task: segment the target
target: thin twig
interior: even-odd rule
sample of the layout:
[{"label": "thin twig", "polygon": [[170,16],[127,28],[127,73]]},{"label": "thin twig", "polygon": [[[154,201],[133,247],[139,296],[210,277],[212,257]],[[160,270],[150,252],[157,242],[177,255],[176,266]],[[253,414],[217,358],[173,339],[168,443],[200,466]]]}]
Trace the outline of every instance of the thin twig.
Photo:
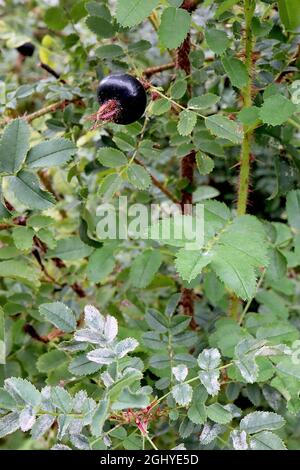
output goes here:
[{"label": "thin twig", "polygon": [[147,78],[150,78],[152,75],[160,73],[164,71],[170,70],[174,68],[175,68],[175,62],[171,62],[164,64],[147,68],[144,70],[142,74]]},{"label": "thin twig", "polygon": [[63,79],[61,77],[59,73],[57,72],[51,67],[47,64],[41,62],[40,64],[39,64],[41,68],[48,72],[49,74],[53,76],[57,79],[63,84],[67,84],[67,82]]},{"label": "thin twig", "polygon": [[59,110],[64,110],[66,106],[70,104],[74,104],[76,105],[83,106],[83,102],[81,98],[77,97],[71,100],[61,100],[43,108],[26,116],[23,116],[25,120],[29,123],[36,119],[45,115],[54,113]]}]

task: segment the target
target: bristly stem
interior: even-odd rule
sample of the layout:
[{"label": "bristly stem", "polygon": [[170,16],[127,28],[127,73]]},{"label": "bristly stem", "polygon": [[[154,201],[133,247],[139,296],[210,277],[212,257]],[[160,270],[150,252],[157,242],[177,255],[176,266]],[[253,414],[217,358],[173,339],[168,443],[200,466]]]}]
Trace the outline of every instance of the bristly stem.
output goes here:
[{"label": "bristly stem", "polygon": [[[246,213],[249,189],[250,161],[251,139],[252,133],[245,124],[244,129],[244,137],[241,150],[241,160],[239,180],[239,185],[237,209],[237,215],[243,215]],[[242,93],[244,104],[244,108],[249,108],[252,104],[252,69],[253,63],[252,59],[253,45],[253,39],[251,25],[255,7],[253,0],[245,0],[245,16],[246,20],[245,33],[245,63],[248,74],[248,82]]]},{"label": "bristly stem", "polygon": [[[183,215],[185,212],[185,207],[192,207],[193,201],[192,189],[194,181],[194,176],[195,156],[196,152],[193,150],[181,159],[181,178],[187,182],[187,187],[183,188],[181,192],[181,198],[180,202]],[[181,45],[176,51],[176,68],[184,71],[187,77],[189,77],[191,73],[191,64],[189,55],[191,50],[191,39],[189,33]],[[194,330],[197,326],[197,325],[194,319],[194,293],[193,289],[182,287],[182,292],[180,304],[181,304],[185,315],[190,316],[192,319],[190,325]],[[181,8],[189,12],[190,14],[196,9],[199,2],[196,0],[185,0],[181,6]],[[188,81],[188,95],[191,96],[191,87]]]},{"label": "bristly stem", "polygon": [[[237,215],[240,216],[245,214],[247,210],[248,197],[249,193],[250,164],[251,150],[251,141],[253,130],[249,129],[248,126],[244,125],[244,136],[241,148],[240,167],[237,207]],[[242,91],[242,96],[244,103],[243,109],[251,107],[252,103],[252,83],[253,63],[252,56],[254,40],[252,33],[251,25],[255,9],[255,1],[251,0],[244,0],[245,14],[245,63],[248,75],[248,81],[245,87]],[[230,316],[236,320],[238,316],[239,306],[239,300],[236,296],[232,296],[230,304]]]}]

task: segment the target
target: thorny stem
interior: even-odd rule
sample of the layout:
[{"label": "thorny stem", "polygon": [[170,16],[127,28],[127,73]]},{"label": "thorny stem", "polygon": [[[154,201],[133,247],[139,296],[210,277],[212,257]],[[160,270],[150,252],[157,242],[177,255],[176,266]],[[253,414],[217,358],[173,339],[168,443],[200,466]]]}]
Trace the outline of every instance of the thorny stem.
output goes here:
[{"label": "thorny stem", "polygon": [[[185,207],[192,207],[193,201],[192,188],[194,181],[195,151],[193,150],[181,159],[181,178],[187,181],[187,186],[181,192],[181,201],[180,201],[182,212],[185,215]],[[186,76],[190,76],[191,72],[191,65],[189,56],[191,48],[191,41],[190,34],[189,32],[186,38],[176,52],[176,68],[185,72]],[[181,293],[181,303],[184,313],[192,318],[190,325],[194,330],[197,326],[197,325],[194,319],[194,293],[192,289],[182,286]],[[191,14],[196,9],[199,2],[198,0],[185,0],[181,6],[181,8]],[[187,91],[189,96],[191,96],[191,87],[190,80],[188,80],[188,87]],[[190,208],[190,214],[193,212]]]},{"label": "thorny stem", "polygon": [[145,69],[142,74],[147,78],[150,78],[152,75],[160,73],[164,71],[170,70],[174,68],[176,64],[174,63],[176,62],[171,62],[157,66],[150,67]]},{"label": "thorny stem", "polygon": [[54,103],[50,105],[28,115],[26,115],[22,117],[29,123],[38,118],[44,116],[44,115],[53,113],[59,110],[64,110],[64,108],[70,104],[78,105],[83,106],[83,102],[81,98],[77,97],[71,100],[62,100]]},{"label": "thorny stem", "polygon": [[[251,141],[253,130],[251,130],[244,124],[244,135],[241,150],[239,182],[237,208],[237,215],[240,216],[246,214],[249,191],[250,163],[251,151]],[[244,101],[244,109],[252,106],[252,59],[253,43],[254,41],[252,33],[251,24],[255,9],[255,2],[252,0],[244,0],[245,18],[246,22],[245,29],[245,63],[248,75],[248,81],[242,92],[242,96]],[[230,311],[231,318],[237,319],[239,307],[240,303],[238,297],[234,295],[231,300]]]},{"label": "thorny stem", "polygon": [[[244,138],[242,143],[241,156],[240,176],[239,181],[239,187],[237,209],[237,215],[243,215],[246,213],[249,189],[250,159],[251,138],[252,134],[248,130],[247,126],[244,126]],[[244,108],[249,108],[252,104],[252,98],[251,94],[252,90],[252,62],[253,40],[251,26],[251,22],[253,17],[255,5],[252,0],[245,0],[245,6],[246,27],[245,36],[245,63],[248,74],[248,82],[243,91]]]}]

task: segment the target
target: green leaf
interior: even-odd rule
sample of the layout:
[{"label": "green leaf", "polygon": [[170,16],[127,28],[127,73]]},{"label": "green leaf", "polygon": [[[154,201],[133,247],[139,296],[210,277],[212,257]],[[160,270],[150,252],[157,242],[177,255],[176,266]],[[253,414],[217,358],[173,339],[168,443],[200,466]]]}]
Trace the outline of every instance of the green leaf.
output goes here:
[{"label": "green leaf", "polygon": [[116,401],[112,405],[112,410],[120,410],[132,408],[138,409],[142,408],[146,408],[150,403],[149,397],[145,393],[139,392],[133,392],[128,389],[130,388],[125,388],[121,393]]},{"label": "green leaf", "polygon": [[54,6],[46,10],[45,17],[44,15],[44,20],[47,26],[51,29],[55,31],[59,31],[63,29],[68,24],[68,20],[66,15],[64,9],[58,6]]},{"label": "green leaf", "polygon": [[283,374],[293,377],[299,380],[300,380],[300,365],[298,356],[299,356],[299,352],[297,355],[297,351],[295,351],[296,353],[296,357],[294,361],[293,362],[293,357],[291,358],[287,357],[278,363],[276,367],[278,371],[279,371]]},{"label": "green leaf", "polygon": [[208,265],[211,261],[211,256],[203,256],[200,250],[189,250],[181,249],[178,253],[176,257],[175,265],[178,272],[183,280],[190,282],[194,279],[201,273],[203,268]]},{"label": "green leaf", "polygon": [[214,396],[218,395],[218,394],[220,390],[220,385],[219,381],[220,371],[218,370],[209,370],[207,371],[200,371],[199,374],[199,378],[201,382],[205,388],[208,394]]},{"label": "green leaf", "polygon": [[13,240],[16,247],[20,250],[30,250],[32,247],[33,242],[34,230],[28,227],[24,226],[18,226],[13,228],[12,234]]},{"label": "green leaf", "polygon": [[288,217],[288,221],[291,227],[296,230],[300,232],[300,190],[292,190],[294,191],[290,191],[287,195],[286,204],[286,209]]},{"label": "green leaf", "polygon": [[193,391],[192,387],[188,384],[181,383],[172,387],[171,391],[172,395],[176,402],[179,406],[188,406],[192,399]]},{"label": "green leaf", "polygon": [[47,254],[47,258],[59,258],[65,261],[69,261],[78,260],[86,257],[90,255],[93,250],[93,248],[83,243],[77,236],[73,236],[68,238],[58,240],[56,248],[52,250],[48,250]]},{"label": "green leaf", "polygon": [[55,406],[64,413],[70,413],[72,409],[72,405],[73,403],[71,395],[62,387],[58,386],[51,388],[51,401],[54,406]]},{"label": "green leaf", "polygon": [[177,100],[183,97],[186,92],[187,88],[187,81],[183,79],[177,79],[172,85],[170,89],[170,94],[173,99]]},{"label": "green leaf", "polygon": [[134,55],[139,54],[148,50],[152,47],[152,46],[151,42],[142,39],[136,42],[129,44],[128,45],[128,52],[130,55]]},{"label": "green leaf", "polygon": [[151,178],[148,172],[145,168],[138,164],[132,163],[128,168],[127,173],[128,179],[131,184],[137,188],[141,190],[144,190],[148,188],[151,184]]},{"label": "green leaf", "polygon": [[75,1],[74,5],[72,6],[70,14],[73,21],[76,23],[81,19],[87,15],[87,11],[85,7],[86,3],[86,0],[77,0],[79,1]]},{"label": "green leaf", "polygon": [[113,270],[115,266],[116,262],[113,255],[114,250],[110,247],[103,246],[105,247],[95,250],[93,254],[90,256],[87,268],[87,278],[92,282],[98,283],[104,280]]},{"label": "green leaf", "polygon": [[[262,225],[255,217],[249,216],[243,216],[235,218],[232,223],[227,223],[226,229],[224,226],[224,221],[221,217],[221,225],[217,226],[217,230],[223,229],[219,237],[215,237],[213,244],[209,244],[201,250],[196,251],[181,249],[177,255],[176,264],[177,269],[182,278],[190,282],[201,272],[204,267],[211,263],[212,268],[220,279],[226,286],[230,288],[239,296],[244,299],[249,299],[253,297],[255,293],[256,283],[256,273],[255,268],[267,265],[268,261],[267,254],[267,249],[265,243],[265,233]],[[205,228],[214,237],[214,233],[213,226],[215,222],[215,216],[209,220],[205,214]],[[247,245],[243,244],[246,236],[249,241]],[[222,209],[217,204],[217,210]],[[251,242],[248,234],[251,233]]]},{"label": "green leaf", "polygon": [[209,108],[213,106],[218,102],[220,101],[220,97],[216,95],[211,93],[208,93],[201,96],[198,96],[190,99],[188,103],[188,107],[191,109],[205,109]]},{"label": "green leaf", "polygon": [[151,356],[149,361],[149,365],[154,368],[160,370],[166,369],[170,367],[170,359],[167,353],[162,353],[164,354],[155,354]]},{"label": "green leaf", "polygon": [[241,0],[223,0],[221,4],[218,7],[215,13],[215,18],[217,19],[225,12],[231,10],[232,6],[233,6]]},{"label": "green leaf", "polygon": [[142,373],[139,371],[129,370],[131,371],[117,382],[113,384],[109,390],[108,395],[110,400],[113,401],[117,399],[121,392],[124,388],[129,387],[133,384],[138,381],[142,378]]},{"label": "green leaf", "polygon": [[105,45],[98,47],[95,51],[95,55],[101,59],[111,59],[125,55],[124,54],[123,48],[118,45],[112,44],[107,44],[109,45]]},{"label": "green leaf", "polygon": [[256,337],[259,339],[268,339],[269,344],[276,344],[284,342],[286,343],[295,341],[299,335],[298,330],[292,325],[287,322],[283,321],[277,321],[277,323],[259,327],[256,332]]},{"label": "green leaf", "polygon": [[180,112],[178,125],[177,128],[180,135],[185,136],[190,135],[194,128],[197,122],[197,117],[196,113],[186,110],[184,110]]},{"label": "green leaf", "polygon": [[238,113],[238,117],[239,121],[246,125],[250,126],[254,124],[258,121],[259,121],[259,116],[260,108],[253,106],[252,106],[248,108],[244,108]]},{"label": "green leaf", "polygon": [[215,422],[219,424],[226,424],[230,422],[233,418],[232,414],[220,404],[219,403],[215,403],[211,405],[209,405],[206,409],[208,418]]},{"label": "green leaf", "polygon": [[160,98],[151,103],[150,109],[151,113],[158,116],[163,114],[167,112],[171,109],[171,102],[164,98]]},{"label": "green leaf", "polygon": [[110,200],[119,189],[122,183],[122,179],[120,177],[117,173],[113,173],[108,175],[103,179],[99,188],[98,193],[101,196],[103,196],[103,200],[106,201]]},{"label": "green leaf", "polygon": [[162,262],[162,257],[160,251],[148,250],[136,257],[133,262],[131,266],[129,277],[130,283],[135,287],[140,288],[144,288],[148,286],[151,282],[159,269]]},{"label": "green leaf", "polygon": [[287,32],[299,32],[300,26],[300,6],[298,0],[278,0],[279,12],[280,18]]},{"label": "green leaf", "polygon": [[186,37],[189,31],[191,22],[191,16],[186,10],[178,8],[170,7],[164,10],[161,19],[161,23],[158,32],[159,40],[162,45],[169,49],[174,49],[179,47],[182,43]]},{"label": "green leaf", "polygon": [[56,221],[52,218],[48,216],[40,214],[35,214],[30,216],[27,219],[27,226],[34,228],[36,230],[47,227],[52,224]]},{"label": "green leaf", "polygon": [[285,420],[282,416],[272,412],[253,411],[255,412],[250,413],[243,418],[240,423],[240,429],[245,431],[250,434],[258,433],[258,432],[266,430],[270,430],[270,431],[279,429],[285,424]]},{"label": "green leaf", "polygon": [[78,376],[87,376],[95,373],[99,371],[102,367],[102,365],[100,365],[94,362],[92,362],[87,358],[86,354],[81,354],[77,356],[71,361],[71,362],[69,366],[69,370],[73,375]]},{"label": "green leaf", "polygon": [[103,426],[108,416],[109,410],[109,401],[105,399],[99,402],[98,407],[93,417],[92,423],[91,426],[91,431],[93,436],[97,437],[101,436]]},{"label": "green leaf", "polygon": [[48,321],[53,324],[58,328],[67,333],[72,332],[76,329],[76,320],[75,316],[70,308],[65,305],[61,302],[54,302],[50,303],[46,303],[39,306],[39,311],[44,318]]},{"label": "green leaf", "polygon": [[112,18],[110,12],[108,8],[105,4],[98,3],[97,1],[89,1],[85,6],[86,9],[90,16],[98,16],[103,18],[109,22],[113,19]]},{"label": "green leaf", "polygon": [[272,20],[268,21],[260,21],[259,17],[255,17],[252,19],[251,26],[254,35],[259,38],[264,37],[268,35],[272,29],[273,25],[273,21]]},{"label": "green leaf", "polygon": [[101,164],[107,167],[111,167],[112,168],[122,166],[127,164],[127,160],[126,156],[122,152],[117,149],[107,147],[99,150],[97,156],[98,159]]},{"label": "green leaf", "polygon": [[31,148],[28,154],[26,161],[27,165],[31,168],[54,167],[62,165],[68,162],[76,152],[76,145],[72,141],[65,139],[59,138],[61,139],[55,139],[48,141],[43,142]]},{"label": "green leaf", "polygon": [[[149,229],[149,239],[160,241],[163,244],[167,244],[172,246],[183,247],[186,245],[190,245],[197,242],[196,237],[197,224],[198,220],[195,216],[187,215],[183,215],[180,213],[176,213],[169,217],[165,217],[152,224]],[[198,242],[196,246],[200,245]]]},{"label": "green leaf", "polygon": [[205,35],[206,41],[210,49],[218,55],[219,55],[223,54],[230,44],[230,41],[226,33],[223,31],[212,28],[206,30]]},{"label": "green leaf", "polygon": [[136,25],[143,21],[146,17],[150,15],[152,11],[158,6],[160,0],[147,0],[147,3],[143,0],[118,0],[117,2],[116,19],[122,26],[127,27],[131,27]]},{"label": "green leaf", "polygon": [[45,353],[40,356],[38,360],[36,365],[38,370],[43,373],[47,373],[58,368],[63,365],[67,361],[67,357],[65,353],[62,351],[56,350],[52,350],[50,351]]},{"label": "green leaf", "polygon": [[9,259],[14,258],[20,255],[20,253],[18,249],[17,249],[13,246],[8,246],[0,248],[0,259]]},{"label": "green leaf", "polygon": [[197,142],[197,146],[202,152],[211,154],[212,155],[223,158],[226,156],[222,147],[218,142],[206,139],[205,141],[204,138],[201,142]]},{"label": "green leaf", "polygon": [[271,450],[286,450],[286,447],[283,441],[275,434],[269,431],[263,431],[254,435],[250,438],[250,448],[253,450],[264,450],[262,451]]},{"label": "green leaf", "polygon": [[24,260],[21,259],[17,260],[8,260],[0,262],[0,277],[6,277],[18,280],[23,283],[32,286],[39,287],[40,283],[39,276],[40,278],[40,271],[37,266],[29,263]]},{"label": "green leaf", "polygon": [[0,184],[0,219],[1,221],[7,219],[9,219],[11,214],[10,213],[7,209],[4,203],[2,196],[2,189]]},{"label": "green leaf", "polygon": [[221,360],[221,356],[217,348],[212,348],[210,349],[204,349],[199,355],[197,360],[200,368],[207,371],[216,369],[220,364]]},{"label": "green leaf", "polygon": [[193,391],[193,396],[191,405],[188,411],[188,418],[195,424],[205,424],[207,415],[206,410],[205,403],[208,397],[205,387],[199,384]]},{"label": "green leaf", "polygon": [[212,172],[214,168],[214,163],[213,159],[201,152],[197,152],[196,155],[196,162],[198,170],[201,175],[206,175]]},{"label": "green leaf", "polygon": [[10,174],[15,173],[20,170],[21,167],[24,162],[29,146],[29,127],[25,120],[20,119],[16,119],[6,126],[3,133],[0,143],[0,173]]},{"label": "green leaf", "polygon": [[11,394],[7,392],[4,388],[0,388],[0,408],[4,409],[11,410],[17,407],[17,404],[15,400]]},{"label": "green leaf", "polygon": [[247,85],[249,79],[247,69],[244,63],[240,60],[228,55],[224,55],[222,59],[222,63],[226,73],[230,80],[232,85],[240,89]]},{"label": "green leaf", "polygon": [[19,202],[25,206],[31,209],[46,210],[53,207],[55,200],[51,193],[45,191],[40,188],[39,181],[36,175],[25,170],[21,170],[16,176],[7,177],[8,181],[9,188],[14,194],[14,195]]},{"label": "green leaf", "polygon": [[285,277],[287,269],[287,262],[286,257],[282,254],[280,250],[276,248],[270,248],[269,253],[269,260],[270,260],[266,274],[266,278],[271,280],[272,281],[277,281],[282,282],[282,279]]},{"label": "green leaf", "polygon": [[100,38],[110,38],[114,36],[116,32],[114,25],[110,22],[103,18],[98,16],[88,16],[86,20],[86,24],[88,28]]},{"label": "green leaf", "polygon": [[212,134],[217,136],[228,140],[236,144],[240,144],[243,139],[243,130],[236,122],[231,120],[224,116],[218,115],[213,115],[205,118],[205,123],[206,127],[210,130]]},{"label": "green leaf", "polygon": [[252,264],[249,261],[248,257],[241,253],[238,254],[234,248],[227,246],[226,247],[220,246],[216,249],[216,253],[211,266],[219,278],[223,281],[225,285],[232,289],[237,295],[243,299],[249,299],[254,296],[256,287],[256,274]]},{"label": "green leaf", "polygon": [[167,332],[169,328],[169,322],[167,317],[166,317],[158,311],[152,308],[147,310],[145,317],[145,319],[147,323],[154,331],[159,331],[157,332],[163,333]]},{"label": "green leaf", "polygon": [[181,5],[183,2],[183,0],[168,0],[168,3],[172,6],[177,7],[181,6]]},{"label": "green leaf", "polygon": [[210,335],[209,344],[214,347],[218,347],[221,351],[224,356],[231,358],[234,356],[234,351],[237,344],[244,338],[250,334],[247,333],[233,320],[229,318],[220,318],[215,324],[215,329],[214,333]]},{"label": "green leaf", "polygon": [[277,95],[273,95],[268,98],[266,98],[260,110],[259,116],[264,123],[274,126],[280,125],[287,121],[293,114],[297,108],[295,104],[282,95],[278,94]]},{"label": "green leaf", "polygon": [[0,419],[0,438],[2,438],[14,432],[19,429],[19,412],[13,412],[8,414],[1,418]]},{"label": "green leaf", "polygon": [[5,388],[14,398],[18,403],[26,404],[34,407],[40,405],[41,401],[41,395],[37,388],[27,380],[20,378],[12,377],[5,380]]}]

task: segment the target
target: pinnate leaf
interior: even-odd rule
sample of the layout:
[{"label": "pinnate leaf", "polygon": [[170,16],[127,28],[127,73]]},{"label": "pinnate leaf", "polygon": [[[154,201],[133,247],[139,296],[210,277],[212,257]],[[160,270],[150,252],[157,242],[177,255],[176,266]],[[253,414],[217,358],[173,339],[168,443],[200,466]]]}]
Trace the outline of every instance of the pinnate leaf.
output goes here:
[{"label": "pinnate leaf", "polygon": [[6,126],[3,133],[0,143],[0,173],[12,174],[17,172],[21,167],[25,159],[29,146],[29,127],[25,120],[20,119],[16,119]]},{"label": "pinnate leaf", "polygon": [[174,49],[179,47],[186,37],[188,33],[190,28],[191,18],[190,14],[186,10],[178,8],[170,7],[165,9],[163,13],[161,18],[161,22],[158,33],[160,42],[164,46],[169,49]]},{"label": "pinnate leaf", "polygon": [[76,147],[72,141],[65,139],[59,138],[61,139],[55,139],[43,142],[31,148],[28,154],[26,161],[27,165],[32,168],[53,167],[59,166],[67,163],[76,152]]},{"label": "pinnate leaf", "polygon": [[147,3],[143,0],[118,0],[117,5],[116,16],[118,23],[125,27],[131,27],[136,25],[143,21],[146,17],[150,15],[153,9],[154,9],[158,6],[159,0],[147,0]]}]

